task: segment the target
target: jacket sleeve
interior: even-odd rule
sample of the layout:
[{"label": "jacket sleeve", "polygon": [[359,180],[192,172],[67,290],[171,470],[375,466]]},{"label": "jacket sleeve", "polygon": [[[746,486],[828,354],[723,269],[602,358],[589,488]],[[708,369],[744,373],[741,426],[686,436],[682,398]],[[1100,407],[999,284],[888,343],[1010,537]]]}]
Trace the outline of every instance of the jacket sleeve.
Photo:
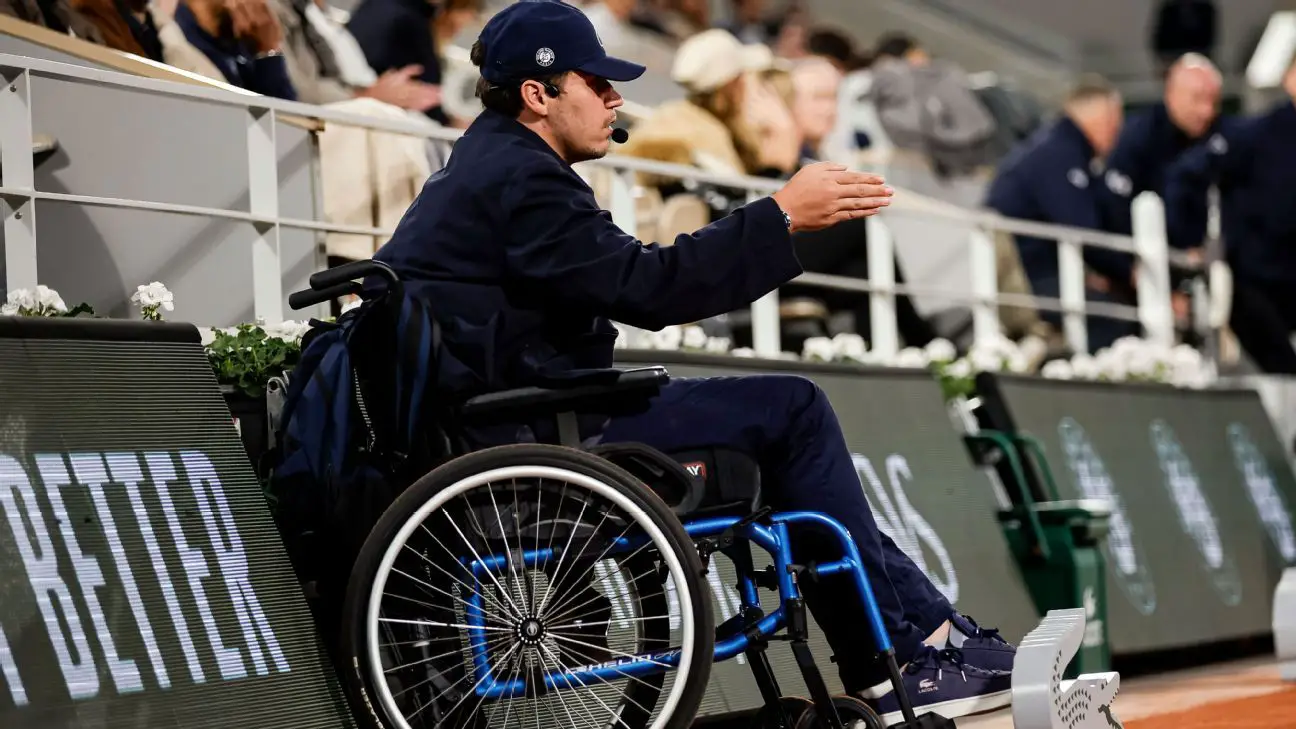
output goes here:
[{"label": "jacket sleeve", "polygon": [[[1039,181],[1036,193],[1046,219],[1056,224],[1093,230],[1101,230],[1102,216],[1097,192],[1094,188],[1100,186],[1100,181],[1091,179],[1083,167],[1070,166],[1052,167],[1037,177]],[[1128,281],[1131,274],[1130,254],[1085,245],[1083,255],[1085,263],[1096,271],[1117,281]]]},{"label": "jacket sleeve", "polygon": [[1251,140],[1255,137],[1255,121],[1234,121],[1221,124],[1218,139],[1197,145],[1182,154],[1166,172],[1165,202],[1168,240],[1171,246],[1182,249],[1199,247],[1205,238],[1209,204],[1207,192],[1211,184],[1217,184],[1222,188],[1234,183],[1238,169],[1250,153]]},{"label": "jacket sleeve", "polygon": [[249,90],[268,96],[293,101],[297,101],[297,94],[288,73],[288,69],[285,57],[281,55],[276,55],[254,60],[253,65],[254,82]]},{"label": "jacket sleeve", "polygon": [[517,174],[503,197],[507,230],[505,270],[547,301],[559,302],[636,327],[653,330],[704,319],[740,308],[802,273],[780,211],[772,198],[763,198],[692,234],[679,235],[672,246],[644,245],[615,226],[609,213],[599,208],[590,189],[572,171],[547,160]]}]

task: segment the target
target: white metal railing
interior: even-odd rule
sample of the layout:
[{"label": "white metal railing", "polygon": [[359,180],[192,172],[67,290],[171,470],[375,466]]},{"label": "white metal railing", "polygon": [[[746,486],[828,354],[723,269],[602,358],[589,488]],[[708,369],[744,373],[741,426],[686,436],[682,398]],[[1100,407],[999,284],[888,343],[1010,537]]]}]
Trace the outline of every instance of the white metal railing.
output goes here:
[{"label": "white metal railing", "polygon": [[[392,231],[280,216],[275,125],[279,119],[299,117],[452,143],[462,132],[408,121],[374,118],[312,105],[238,93],[210,87],[181,84],[9,54],[0,54],[0,73],[8,90],[0,88],[0,158],[5,182],[0,188],[0,211],[4,215],[6,288],[33,288],[38,281],[35,200],[172,213],[250,223],[257,232],[250,250],[255,315],[272,324],[283,320],[279,236],[282,228],[382,237]],[[871,299],[872,348],[882,354],[894,354],[899,342],[895,313],[895,295],[925,296],[970,305],[974,314],[974,337],[980,341],[1000,336],[998,306],[1007,305],[1061,312],[1067,341],[1078,351],[1086,351],[1086,313],[1141,322],[1151,338],[1168,344],[1173,334],[1168,263],[1191,267],[1183,253],[1167,249],[1158,200],[1145,197],[1135,202],[1135,237],[1005,218],[992,213],[964,209],[900,192],[886,215],[868,219],[870,280],[806,273],[796,281],[805,285],[867,293]],[[246,110],[249,207],[247,211],[35,190],[32,155],[32,77],[49,78],[185,99]],[[895,252],[887,216],[913,216],[959,223],[969,228],[971,295],[896,284],[893,277]],[[749,200],[768,195],[781,187],[777,180],[712,174],[688,167],[614,155],[580,165],[583,171],[598,170],[611,175],[609,208],[617,224],[634,236],[636,225],[634,174],[643,172],[744,190]],[[1058,240],[1061,288],[1058,299],[999,293],[997,285],[995,248],[992,235],[995,230]],[[1139,262],[1138,307],[1085,302],[1082,249],[1085,245],[1134,254]],[[776,291],[752,304],[753,349],[764,356],[780,354],[778,303]]]}]

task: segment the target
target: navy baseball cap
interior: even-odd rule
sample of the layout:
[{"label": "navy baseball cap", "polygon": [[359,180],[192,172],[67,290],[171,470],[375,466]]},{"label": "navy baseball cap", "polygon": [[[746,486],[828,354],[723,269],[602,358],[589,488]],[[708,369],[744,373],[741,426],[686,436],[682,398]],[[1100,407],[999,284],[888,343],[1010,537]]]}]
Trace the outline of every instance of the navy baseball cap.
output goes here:
[{"label": "navy baseball cap", "polygon": [[485,45],[485,58],[479,73],[488,81],[496,83],[546,76],[577,70],[604,79],[621,82],[634,80],[645,72],[644,66],[608,56],[591,22],[580,9],[559,0],[520,0],[494,15],[482,30],[479,39]]}]

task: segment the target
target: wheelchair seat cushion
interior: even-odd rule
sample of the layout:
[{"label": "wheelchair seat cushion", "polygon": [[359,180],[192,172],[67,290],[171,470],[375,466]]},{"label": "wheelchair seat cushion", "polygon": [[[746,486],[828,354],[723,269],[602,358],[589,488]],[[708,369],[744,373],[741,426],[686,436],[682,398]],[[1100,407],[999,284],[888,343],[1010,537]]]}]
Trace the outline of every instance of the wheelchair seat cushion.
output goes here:
[{"label": "wheelchair seat cushion", "polygon": [[727,515],[745,515],[760,507],[760,468],[754,459],[736,450],[718,447],[702,447],[664,453],[643,443],[605,443],[590,448],[591,452],[612,462],[631,473],[664,500],[680,519]]}]

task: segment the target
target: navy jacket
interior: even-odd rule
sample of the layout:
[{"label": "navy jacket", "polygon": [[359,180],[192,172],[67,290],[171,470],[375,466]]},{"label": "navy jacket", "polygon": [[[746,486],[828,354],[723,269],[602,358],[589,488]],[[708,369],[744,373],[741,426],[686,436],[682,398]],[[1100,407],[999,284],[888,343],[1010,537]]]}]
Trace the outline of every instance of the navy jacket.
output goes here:
[{"label": "navy jacket", "polygon": [[[437,10],[428,0],[364,0],[352,13],[347,28],[360,46],[368,63],[377,74],[415,64],[424,67],[418,79],[434,86],[442,82],[441,61],[432,33],[431,22]],[[444,124],[448,124],[448,117],[439,105],[427,111],[428,116]]]},{"label": "navy jacket", "polygon": [[[1134,198],[1146,191],[1153,191],[1164,199],[1166,176],[1169,167],[1185,152],[1204,144],[1208,147],[1218,147],[1221,129],[1227,120],[1218,119],[1202,138],[1192,139],[1173,124],[1163,102],[1146,111],[1132,115],[1126,122],[1119,139],[1107,162],[1102,193],[1104,229],[1115,234],[1132,235],[1132,219],[1130,206]],[[1204,195],[1194,201],[1186,201],[1176,214],[1190,217],[1196,224],[1204,227],[1206,216],[1206,199]],[[1200,244],[1200,240],[1186,240],[1170,234],[1169,244],[1178,248],[1190,248]]]},{"label": "navy jacket", "polygon": [[572,375],[575,370],[612,367],[616,331],[609,320],[652,330],[707,318],[740,308],[802,273],[779,208],[771,198],[763,198],[694,233],[678,237],[673,246],[645,245],[620,230],[599,206],[590,187],[542,139],[513,119],[485,110],[458,141],[445,167],[431,176],[390,239],[373,257],[394,267],[412,294],[428,299],[442,328],[444,348],[441,381],[442,388],[462,394],[516,387]]},{"label": "navy jacket", "polygon": [[[1063,117],[1049,126],[1042,128],[1012,151],[1000,165],[989,190],[986,205],[1006,217],[1091,229],[1102,229],[1097,187],[1100,183],[1093,169],[1095,154],[1093,147],[1081,131],[1069,118]],[[1057,241],[1028,236],[1015,236],[1024,269],[1032,282],[1058,278]],[[1121,283],[1130,280],[1131,255],[1086,246],[1084,253],[1085,262],[1089,267]]]},{"label": "navy jacket", "polygon": [[1181,207],[1195,206],[1213,181],[1220,187],[1221,223],[1228,262],[1240,276],[1285,282],[1296,282],[1296,208],[1291,193],[1296,189],[1296,105],[1287,99],[1262,116],[1232,123],[1222,133],[1223,143],[1199,147],[1185,154],[1169,171],[1167,182],[1167,208],[1171,229],[1184,238],[1202,239],[1205,227],[1196,220],[1180,214]]},{"label": "navy jacket", "polygon": [[254,51],[243,43],[232,39],[214,37],[201,27],[193,14],[184,2],[179,2],[173,18],[190,43],[210,59],[220,70],[231,85],[266,96],[296,101],[297,94],[288,74],[285,58],[281,55],[257,59]]}]

